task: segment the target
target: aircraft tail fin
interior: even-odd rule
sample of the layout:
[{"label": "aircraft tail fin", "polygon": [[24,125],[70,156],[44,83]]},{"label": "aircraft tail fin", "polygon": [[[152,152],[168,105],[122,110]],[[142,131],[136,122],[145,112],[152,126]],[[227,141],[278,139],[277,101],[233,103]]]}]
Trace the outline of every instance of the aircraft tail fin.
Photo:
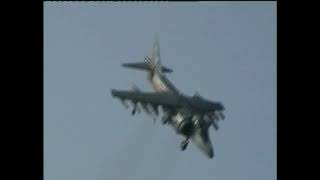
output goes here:
[{"label": "aircraft tail fin", "polygon": [[159,72],[160,73],[162,72],[162,68],[160,67],[162,67],[160,55],[160,45],[159,43],[158,36],[155,36],[155,41],[153,46],[151,58],[147,57],[145,57],[145,62],[153,69]]},{"label": "aircraft tail fin", "polygon": [[156,37],[152,52],[151,58],[147,56],[146,55],[145,60],[144,62],[134,63],[126,63],[122,64],[123,67],[141,70],[151,71],[152,72],[156,71],[158,73],[170,73],[174,71],[168,67],[162,66],[160,56],[160,47],[158,38]]}]

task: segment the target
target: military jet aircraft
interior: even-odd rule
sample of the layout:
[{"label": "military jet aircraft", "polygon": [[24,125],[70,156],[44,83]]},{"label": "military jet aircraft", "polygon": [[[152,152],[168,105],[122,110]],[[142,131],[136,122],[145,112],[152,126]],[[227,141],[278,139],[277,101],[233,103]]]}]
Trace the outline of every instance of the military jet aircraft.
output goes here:
[{"label": "military jet aircraft", "polygon": [[219,128],[217,122],[221,119],[225,118],[222,112],[224,110],[224,106],[219,102],[210,101],[202,97],[197,92],[193,96],[189,96],[182,93],[169,81],[165,74],[173,72],[173,70],[161,65],[159,40],[156,38],[153,48],[151,57],[146,56],[144,62],[132,63],[123,63],[123,67],[139,70],[143,70],[148,72],[148,79],[156,92],[142,92],[138,87],[134,85],[133,90],[118,90],[112,89],[111,92],[112,96],[120,99],[123,105],[127,108],[129,107],[128,101],[133,104],[132,115],[143,110],[154,119],[154,123],[158,115],[159,117],[159,110],[162,110],[162,123],[173,127],[176,133],[185,137],[185,140],[181,142],[180,147],[182,151],[186,149],[190,139],[208,158],[213,158],[214,153],[211,141],[208,132],[211,125],[216,131]]}]

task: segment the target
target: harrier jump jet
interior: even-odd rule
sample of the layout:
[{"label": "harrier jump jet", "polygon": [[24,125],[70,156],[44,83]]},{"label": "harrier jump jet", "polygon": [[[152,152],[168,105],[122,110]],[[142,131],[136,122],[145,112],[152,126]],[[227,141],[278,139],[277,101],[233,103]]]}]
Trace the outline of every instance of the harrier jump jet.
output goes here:
[{"label": "harrier jump jet", "polygon": [[154,123],[158,115],[159,117],[159,110],[162,110],[162,124],[166,124],[172,127],[176,133],[183,136],[185,140],[181,142],[180,147],[182,151],[186,149],[189,142],[192,141],[208,158],[213,158],[214,153],[211,141],[208,132],[211,125],[216,130],[218,130],[217,122],[221,119],[225,118],[222,112],[224,110],[224,106],[219,102],[210,101],[202,97],[196,92],[192,97],[181,93],[169,80],[164,74],[174,72],[169,68],[162,66],[160,58],[160,48],[158,39],[156,39],[153,47],[152,56],[150,57],[146,56],[144,62],[132,63],[125,63],[121,66],[128,68],[146,71],[148,74],[148,79],[156,92],[143,92],[134,85],[133,90],[118,90],[112,89],[111,92],[112,96],[120,99],[123,105],[127,108],[129,108],[128,102],[131,102],[133,106],[132,115],[143,110],[154,119]]}]

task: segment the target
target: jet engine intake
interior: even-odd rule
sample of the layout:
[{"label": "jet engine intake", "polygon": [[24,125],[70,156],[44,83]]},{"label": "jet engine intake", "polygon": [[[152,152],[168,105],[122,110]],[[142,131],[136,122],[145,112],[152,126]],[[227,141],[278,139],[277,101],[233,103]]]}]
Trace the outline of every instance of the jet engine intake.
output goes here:
[{"label": "jet engine intake", "polygon": [[178,113],[177,115],[172,118],[172,121],[177,132],[177,133],[182,134],[187,136],[191,136],[192,133],[194,128],[194,125],[192,121],[192,116],[190,117],[185,115],[181,113]]}]

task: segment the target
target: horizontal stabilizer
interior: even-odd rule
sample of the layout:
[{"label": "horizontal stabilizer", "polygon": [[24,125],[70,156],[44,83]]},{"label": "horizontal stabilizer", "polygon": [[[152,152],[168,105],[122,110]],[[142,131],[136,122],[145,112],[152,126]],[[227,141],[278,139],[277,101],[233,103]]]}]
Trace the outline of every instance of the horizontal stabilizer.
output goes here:
[{"label": "horizontal stabilizer", "polygon": [[[139,70],[152,71],[152,70],[148,64],[144,62],[140,62],[136,63],[123,63],[122,66],[128,68],[136,69]],[[165,73],[169,73],[173,72],[173,70],[169,68],[162,66],[162,72]]]}]

